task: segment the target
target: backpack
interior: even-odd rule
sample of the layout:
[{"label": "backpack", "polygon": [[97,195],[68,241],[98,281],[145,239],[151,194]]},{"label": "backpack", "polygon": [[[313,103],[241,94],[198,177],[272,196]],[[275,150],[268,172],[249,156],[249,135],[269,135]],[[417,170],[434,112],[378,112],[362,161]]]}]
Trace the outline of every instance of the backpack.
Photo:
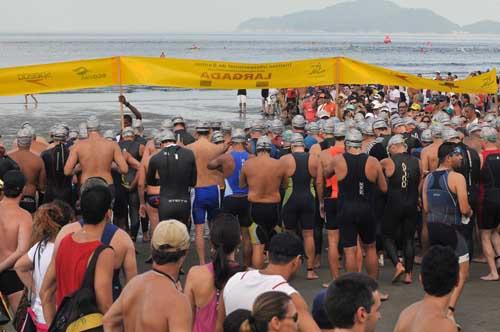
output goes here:
[{"label": "backpack", "polygon": [[91,332],[103,331],[102,318],[103,320],[103,314],[99,312],[94,287],[95,272],[97,260],[101,252],[110,246],[101,245],[94,251],[93,256],[87,268],[81,287],[72,294],[64,298],[56,313],[55,317],[49,329],[49,332],[68,332],[93,331]]}]

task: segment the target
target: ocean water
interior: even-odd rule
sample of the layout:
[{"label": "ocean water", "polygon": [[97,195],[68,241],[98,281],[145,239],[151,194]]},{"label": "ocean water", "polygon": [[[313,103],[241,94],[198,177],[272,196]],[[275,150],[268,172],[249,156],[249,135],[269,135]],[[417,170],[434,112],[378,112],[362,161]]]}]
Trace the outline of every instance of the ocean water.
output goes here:
[{"label": "ocean water", "polygon": [[[383,44],[384,35],[378,34],[359,35],[341,34],[233,34],[84,35],[0,35],[0,67],[23,65],[123,55],[158,56],[163,52],[170,57],[250,62],[270,62],[323,57],[344,56],[414,74],[420,73],[429,76],[438,69],[444,74],[449,71],[460,76],[476,70],[484,70],[495,67],[500,68],[500,36],[459,34],[449,35],[392,35],[393,44],[387,45]],[[57,121],[63,121],[75,126],[90,114],[96,113],[101,119],[105,128],[117,128],[119,124],[119,106],[117,102],[118,91],[115,87],[85,91],[37,95],[40,104],[35,108],[32,104],[24,106],[24,96],[0,97],[0,132],[8,143],[15,133],[20,123],[25,120],[31,121],[40,135],[45,135],[52,124]],[[163,119],[180,113],[189,120],[216,120],[240,121],[235,91],[217,91],[136,87],[130,87],[125,90],[127,99],[144,113],[146,127],[152,128]],[[260,90],[249,91],[247,119],[260,118]],[[189,50],[195,44],[199,50]]]}]

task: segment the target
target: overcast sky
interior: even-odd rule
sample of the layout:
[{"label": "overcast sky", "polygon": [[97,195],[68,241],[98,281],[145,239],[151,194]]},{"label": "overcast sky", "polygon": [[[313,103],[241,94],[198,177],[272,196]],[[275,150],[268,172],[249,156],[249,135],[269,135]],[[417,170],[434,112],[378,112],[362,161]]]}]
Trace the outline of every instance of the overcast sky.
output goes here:
[{"label": "overcast sky", "polygon": [[[238,0],[101,0],[0,0],[0,33],[23,32],[58,32],[62,33],[83,32],[101,33],[132,32],[233,32],[239,23],[248,18],[266,16],[278,16],[306,9],[319,9],[340,2],[335,0],[250,0],[244,1]],[[392,0],[403,7],[418,8],[428,8],[460,25],[472,23],[484,19],[500,20],[500,0]]]}]

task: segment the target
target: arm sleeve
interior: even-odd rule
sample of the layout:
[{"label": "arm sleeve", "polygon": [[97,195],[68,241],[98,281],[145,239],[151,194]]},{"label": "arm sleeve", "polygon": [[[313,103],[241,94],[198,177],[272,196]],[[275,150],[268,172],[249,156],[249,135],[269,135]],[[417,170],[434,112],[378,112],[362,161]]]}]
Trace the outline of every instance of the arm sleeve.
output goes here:
[{"label": "arm sleeve", "polygon": [[197,172],[196,163],[194,158],[194,154],[192,155],[191,172],[190,186],[193,187],[197,186],[196,185],[197,179]]},{"label": "arm sleeve", "polygon": [[157,168],[157,163],[155,158],[151,158],[153,159],[150,159],[150,163],[148,169],[148,171],[146,177],[146,183],[149,185],[154,185],[156,178],[155,180]]}]

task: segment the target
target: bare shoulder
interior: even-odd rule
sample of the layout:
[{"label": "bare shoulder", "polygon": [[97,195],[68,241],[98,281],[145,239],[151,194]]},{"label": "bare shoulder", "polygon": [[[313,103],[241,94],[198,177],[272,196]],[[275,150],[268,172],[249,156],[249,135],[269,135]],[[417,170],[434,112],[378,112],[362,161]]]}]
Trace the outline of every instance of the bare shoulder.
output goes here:
[{"label": "bare shoulder", "polygon": [[66,235],[77,231],[81,229],[81,224],[80,226],[79,222],[73,222],[62,227],[61,229],[57,235],[56,242],[62,240]]},{"label": "bare shoulder", "polygon": [[377,158],[376,158],[372,156],[368,156],[367,161],[367,163],[371,163],[370,164],[375,166],[377,165],[380,165],[380,163]]},{"label": "bare shoulder", "polygon": [[19,221],[24,224],[29,223],[31,226],[32,222],[32,215],[27,211],[21,208],[20,207],[18,211],[19,215]]},{"label": "bare shoulder", "polygon": [[197,280],[206,280],[208,271],[206,267],[202,265],[198,265],[196,266],[192,266],[189,270],[187,275],[187,279],[192,280],[190,281]]},{"label": "bare shoulder", "polygon": [[116,233],[111,242],[111,246],[121,247],[130,248],[134,248],[134,245],[132,240],[128,234],[123,229],[119,228],[116,232]]}]

